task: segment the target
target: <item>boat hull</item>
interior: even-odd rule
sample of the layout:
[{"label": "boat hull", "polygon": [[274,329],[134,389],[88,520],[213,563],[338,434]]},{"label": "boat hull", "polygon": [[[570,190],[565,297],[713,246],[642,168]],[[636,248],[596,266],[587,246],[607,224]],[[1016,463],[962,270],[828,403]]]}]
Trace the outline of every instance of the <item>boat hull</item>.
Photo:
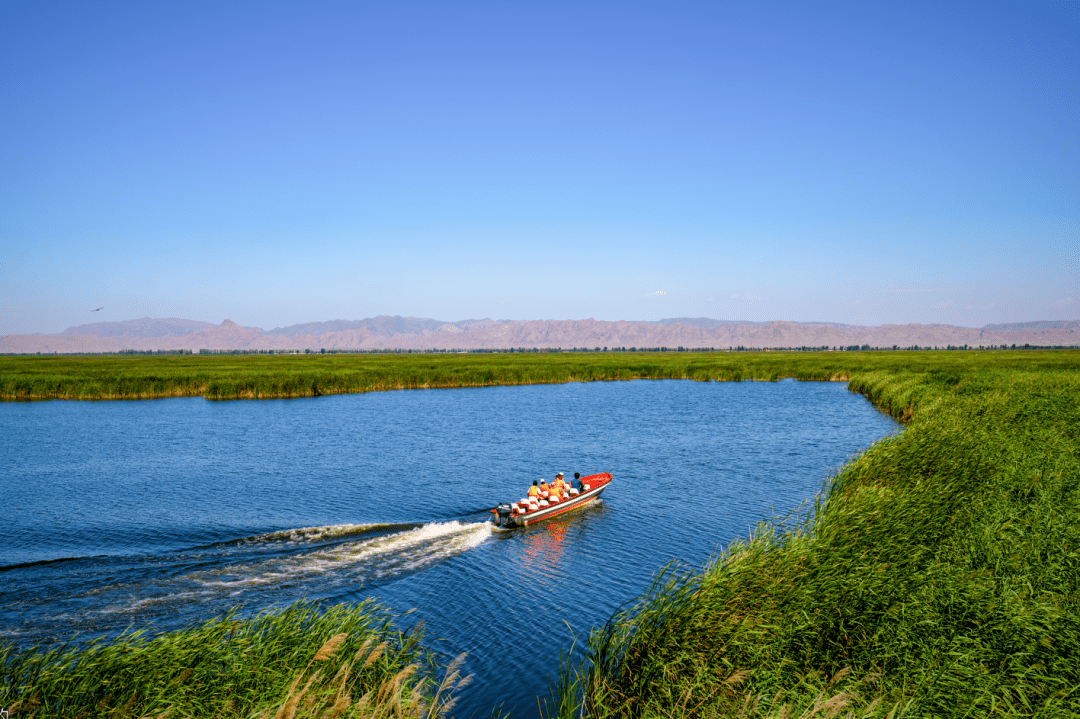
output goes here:
[{"label": "boat hull", "polygon": [[604,491],[611,480],[611,475],[607,473],[582,478],[581,482],[590,486],[588,490],[581,491],[578,495],[549,506],[519,514],[513,514],[506,518],[504,524],[512,528],[526,527],[586,506],[595,501]]},{"label": "boat hull", "polygon": [[511,519],[515,526],[525,527],[586,506],[599,497],[605,488],[601,488],[589,491],[584,499],[580,495],[570,500],[563,501],[558,504],[520,515],[513,515]]}]

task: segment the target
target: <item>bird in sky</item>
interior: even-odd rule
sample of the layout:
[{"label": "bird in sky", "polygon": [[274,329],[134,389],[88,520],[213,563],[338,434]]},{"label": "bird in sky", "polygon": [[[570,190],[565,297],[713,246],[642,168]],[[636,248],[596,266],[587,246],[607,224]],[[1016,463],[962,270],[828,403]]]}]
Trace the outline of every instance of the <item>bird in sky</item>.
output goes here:
[{"label": "bird in sky", "polygon": [[92,312],[96,312],[101,310],[105,308],[104,307],[100,307],[90,311]]}]

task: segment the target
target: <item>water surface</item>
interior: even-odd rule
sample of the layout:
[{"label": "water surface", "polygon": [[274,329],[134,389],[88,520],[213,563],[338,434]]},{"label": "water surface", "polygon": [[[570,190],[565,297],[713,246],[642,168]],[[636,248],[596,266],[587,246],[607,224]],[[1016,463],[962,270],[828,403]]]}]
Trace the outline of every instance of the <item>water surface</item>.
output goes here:
[{"label": "water surface", "polygon": [[[756,522],[792,511],[819,492],[827,478],[851,456],[899,427],[840,383],[708,383],[670,380],[389,392],[287,400],[216,402],[190,398],[127,402],[0,403],[0,608],[0,637],[23,645],[115,633],[127,627],[175,628],[238,606],[248,612],[305,598],[347,603],[374,596],[399,613],[416,607],[405,623],[424,618],[429,645],[449,656],[468,651],[467,671],[477,674],[455,713],[486,715],[497,703],[518,716],[536,716],[536,696],[545,696],[561,650],[607,619],[619,605],[642,594],[659,568],[673,560],[699,567],[728,542],[745,536]],[[612,472],[615,480],[595,506],[518,532],[492,533],[486,510],[498,501],[520,499],[533,479],[553,478],[555,472]]]}]

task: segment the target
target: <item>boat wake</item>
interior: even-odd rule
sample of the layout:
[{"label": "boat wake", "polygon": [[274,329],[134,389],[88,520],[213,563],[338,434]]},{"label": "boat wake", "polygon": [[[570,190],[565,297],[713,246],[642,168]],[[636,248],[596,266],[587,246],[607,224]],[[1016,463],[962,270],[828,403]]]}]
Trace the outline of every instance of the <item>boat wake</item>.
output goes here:
[{"label": "boat wake", "polygon": [[409,530],[426,526],[420,523],[374,523],[372,524],[346,524],[299,528],[276,531],[248,537],[212,543],[195,549],[215,547],[239,546],[250,547],[256,545],[294,545],[340,539],[382,532]]},{"label": "boat wake", "polygon": [[[200,586],[236,589],[251,585],[280,586],[319,575],[329,575],[332,583],[364,584],[415,571],[478,546],[491,534],[489,523],[464,523],[452,521],[420,525],[407,525],[407,529],[341,543],[304,552],[292,553],[249,564],[235,564],[190,574],[188,578]],[[295,531],[308,537],[307,542],[374,532],[388,525],[365,525],[367,529],[348,532],[316,532],[317,529],[333,530],[338,528],[315,528]],[[300,540],[287,540],[296,544]]]},{"label": "boat wake", "polygon": [[75,583],[70,573],[65,586],[52,585],[52,590],[32,598],[23,592],[16,602],[0,601],[0,615],[13,610],[31,621],[0,630],[0,636],[20,642],[63,640],[77,630],[85,636],[114,632],[129,626],[172,625],[180,618],[187,624],[238,606],[256,609],[302,599],[333,598],[352,594],[430,567],[476,547],[492,536],[491,522],[446,521],[423,524],[376,524],[311,527],[273,532],[164,555],[86,558]]}]

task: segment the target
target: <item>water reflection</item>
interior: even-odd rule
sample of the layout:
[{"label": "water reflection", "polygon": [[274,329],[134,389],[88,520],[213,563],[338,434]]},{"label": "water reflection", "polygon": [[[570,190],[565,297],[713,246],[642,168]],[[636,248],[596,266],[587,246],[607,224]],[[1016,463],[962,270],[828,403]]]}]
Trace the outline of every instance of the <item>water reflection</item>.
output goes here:
[{"label": "water reflection", "polygon": [[556,575],[559,558],[564,549],[568,524],[572,521],[572,516],[561,516],[526,528],[522,539],[523,547],[519,565],[523,574],[529,575],[542,585],[546,585],[549,579]]}]

